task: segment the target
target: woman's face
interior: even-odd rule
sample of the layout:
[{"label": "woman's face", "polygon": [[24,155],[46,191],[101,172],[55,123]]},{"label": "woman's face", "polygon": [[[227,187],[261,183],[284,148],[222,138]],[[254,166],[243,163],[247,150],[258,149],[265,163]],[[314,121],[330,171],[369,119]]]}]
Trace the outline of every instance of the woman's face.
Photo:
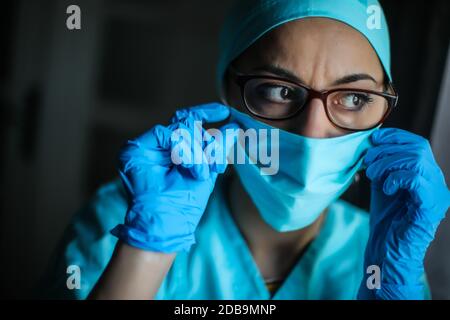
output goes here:
[{"label": "woman's face", "polygon": [[[357,31],[343,23],[331,19],[321,18],[307,18],[287,23],[271,31],[257,41],[235,60],[234,66],[240,73],[277,76],[285,78],[289,77],[318,91],[336,88],[355,88],[382,91],[384,82],[384,75],[382,67],[377,55],[366,38]],[[261,120],[272,126],[305,136],[316,138],[326,138],[340,136],[350,132],[336,127],[328,120],[323,104],[320,99],[312,99],[303,111],[293,118],[279,121]],[[230,105],[244,112],[248,112],[243,103],[239,87],[232,81],[227,82],[227,100]]]}]

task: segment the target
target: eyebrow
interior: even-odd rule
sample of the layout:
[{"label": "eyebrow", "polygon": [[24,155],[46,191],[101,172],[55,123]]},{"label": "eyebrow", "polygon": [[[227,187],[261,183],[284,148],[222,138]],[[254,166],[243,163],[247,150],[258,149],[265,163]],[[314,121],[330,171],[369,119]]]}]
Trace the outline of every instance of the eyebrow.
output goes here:
[{"label": "eyebrow", "polygon": [[[290,71],[275,65],[266,65],[252,69],[252,72],[262,71],[264,72],[268,72],[287,79],[292,81],[302,83],[300,84],[306,85],[305,81]],[[362,80],[368,80],[372,81],[377,85],[377,81],[373,77],[368,74],[364,73],[357,73],[353,74],[347,75],[334,81],[331,85],[340,85],[347,84],[355,82]]]}]

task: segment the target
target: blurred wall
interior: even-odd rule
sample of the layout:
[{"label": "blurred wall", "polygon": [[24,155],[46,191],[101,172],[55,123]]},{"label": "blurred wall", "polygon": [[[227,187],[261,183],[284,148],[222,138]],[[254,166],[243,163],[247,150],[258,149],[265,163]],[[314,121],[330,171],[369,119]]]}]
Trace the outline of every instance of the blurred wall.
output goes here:
[{"label": "blurred wall", "polygon": [[[440,225],[435,240],[432,244],[427,254],[426,267],[430,284],[433,289],[433,297],[437,299],[450,299],[450,253],[449,249],[450,237],[450,219],[446,218]],[[450,185],[450,150],[449,145],[450,129],[450,48],[449,46],[446,65],[442,82],[438,103],[438,108],[435,116],[432,134],[432,145],[435,157],[442,169],[446,178],[447,185]],[[447,217],[449,216],[449,212],[447,212]]]}]

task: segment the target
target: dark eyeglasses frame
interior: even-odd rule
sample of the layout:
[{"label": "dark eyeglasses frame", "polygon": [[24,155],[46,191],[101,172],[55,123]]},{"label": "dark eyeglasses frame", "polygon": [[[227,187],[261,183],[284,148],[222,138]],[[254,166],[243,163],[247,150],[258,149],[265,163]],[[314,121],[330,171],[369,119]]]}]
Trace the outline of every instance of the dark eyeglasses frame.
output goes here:
[{"label": "dark eyeglasses frame", "polygon": [[[321,100],[327,116],[330,122],[335,126],[341,129],[357,132],[358,131],[364,131],[372,129],[383,123],[397,105],[398,101],[398,95],[391,81],[388,85],[394,94],[392,94],[370,90],[350,88],[339,88],[321,91],[315,90],[307,86],[292,80],[276,76],[244,74],[239,72],[230,65],[228,69],[233,76],[235,82],[240,88],[242,98],[247,109],[250,113],[259,118],[274,121],[278,121],[290,119],[298,115],[311,100],[312,99],[317,98]],[[248,105],[245,96],[245,88],[248,82],[254,79],[263,79],[281,81],[295,85],[305,89],[307,92],[307,99],[302,107],[298,108],[296,112],[286,117],[280,118],[273,118],[260,115],[251,110]],[[346,91],[366,93],[374,94],[386,98],[388,102],[388,108],[380,121],[376,124],[369,128],[363,129],[354,129],[341,126],[335,123],[329,113],[327,105],[327,98],[331,93]]]}]

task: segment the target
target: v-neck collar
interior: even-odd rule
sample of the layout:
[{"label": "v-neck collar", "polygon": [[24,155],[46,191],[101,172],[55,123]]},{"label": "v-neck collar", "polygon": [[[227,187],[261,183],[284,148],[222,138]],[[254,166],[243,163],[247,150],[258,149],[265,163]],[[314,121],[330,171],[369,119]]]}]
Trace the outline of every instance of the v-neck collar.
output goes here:
[{"label": "v-neck collar", "polygon": [[[313,269],[319,253],[331,230],[330,222],[331,218],[332,210],[328,210],[318,234],[314,240],[309,244],[305,251],[299,258],[276,292],[272,295],[267,288],[262,275],[243,236],[231,214],[226,195],[226,191],[227,185],[222,185],[219,195],[222,199],[221,203],[224,203],[222,217],[229,239],[228,239],[233,249],[242,260],[242,272],[248,275],[248,279],[253,285],[252,287],[237,283],[235,287],[239,290],[248,290],[241,293],[248,299],[260,299],[264,300],[273,299],[307,299],[309,295],[309,284],[313,275]],[[228,179],[224,178],[222,182],[226,184]]]}]

